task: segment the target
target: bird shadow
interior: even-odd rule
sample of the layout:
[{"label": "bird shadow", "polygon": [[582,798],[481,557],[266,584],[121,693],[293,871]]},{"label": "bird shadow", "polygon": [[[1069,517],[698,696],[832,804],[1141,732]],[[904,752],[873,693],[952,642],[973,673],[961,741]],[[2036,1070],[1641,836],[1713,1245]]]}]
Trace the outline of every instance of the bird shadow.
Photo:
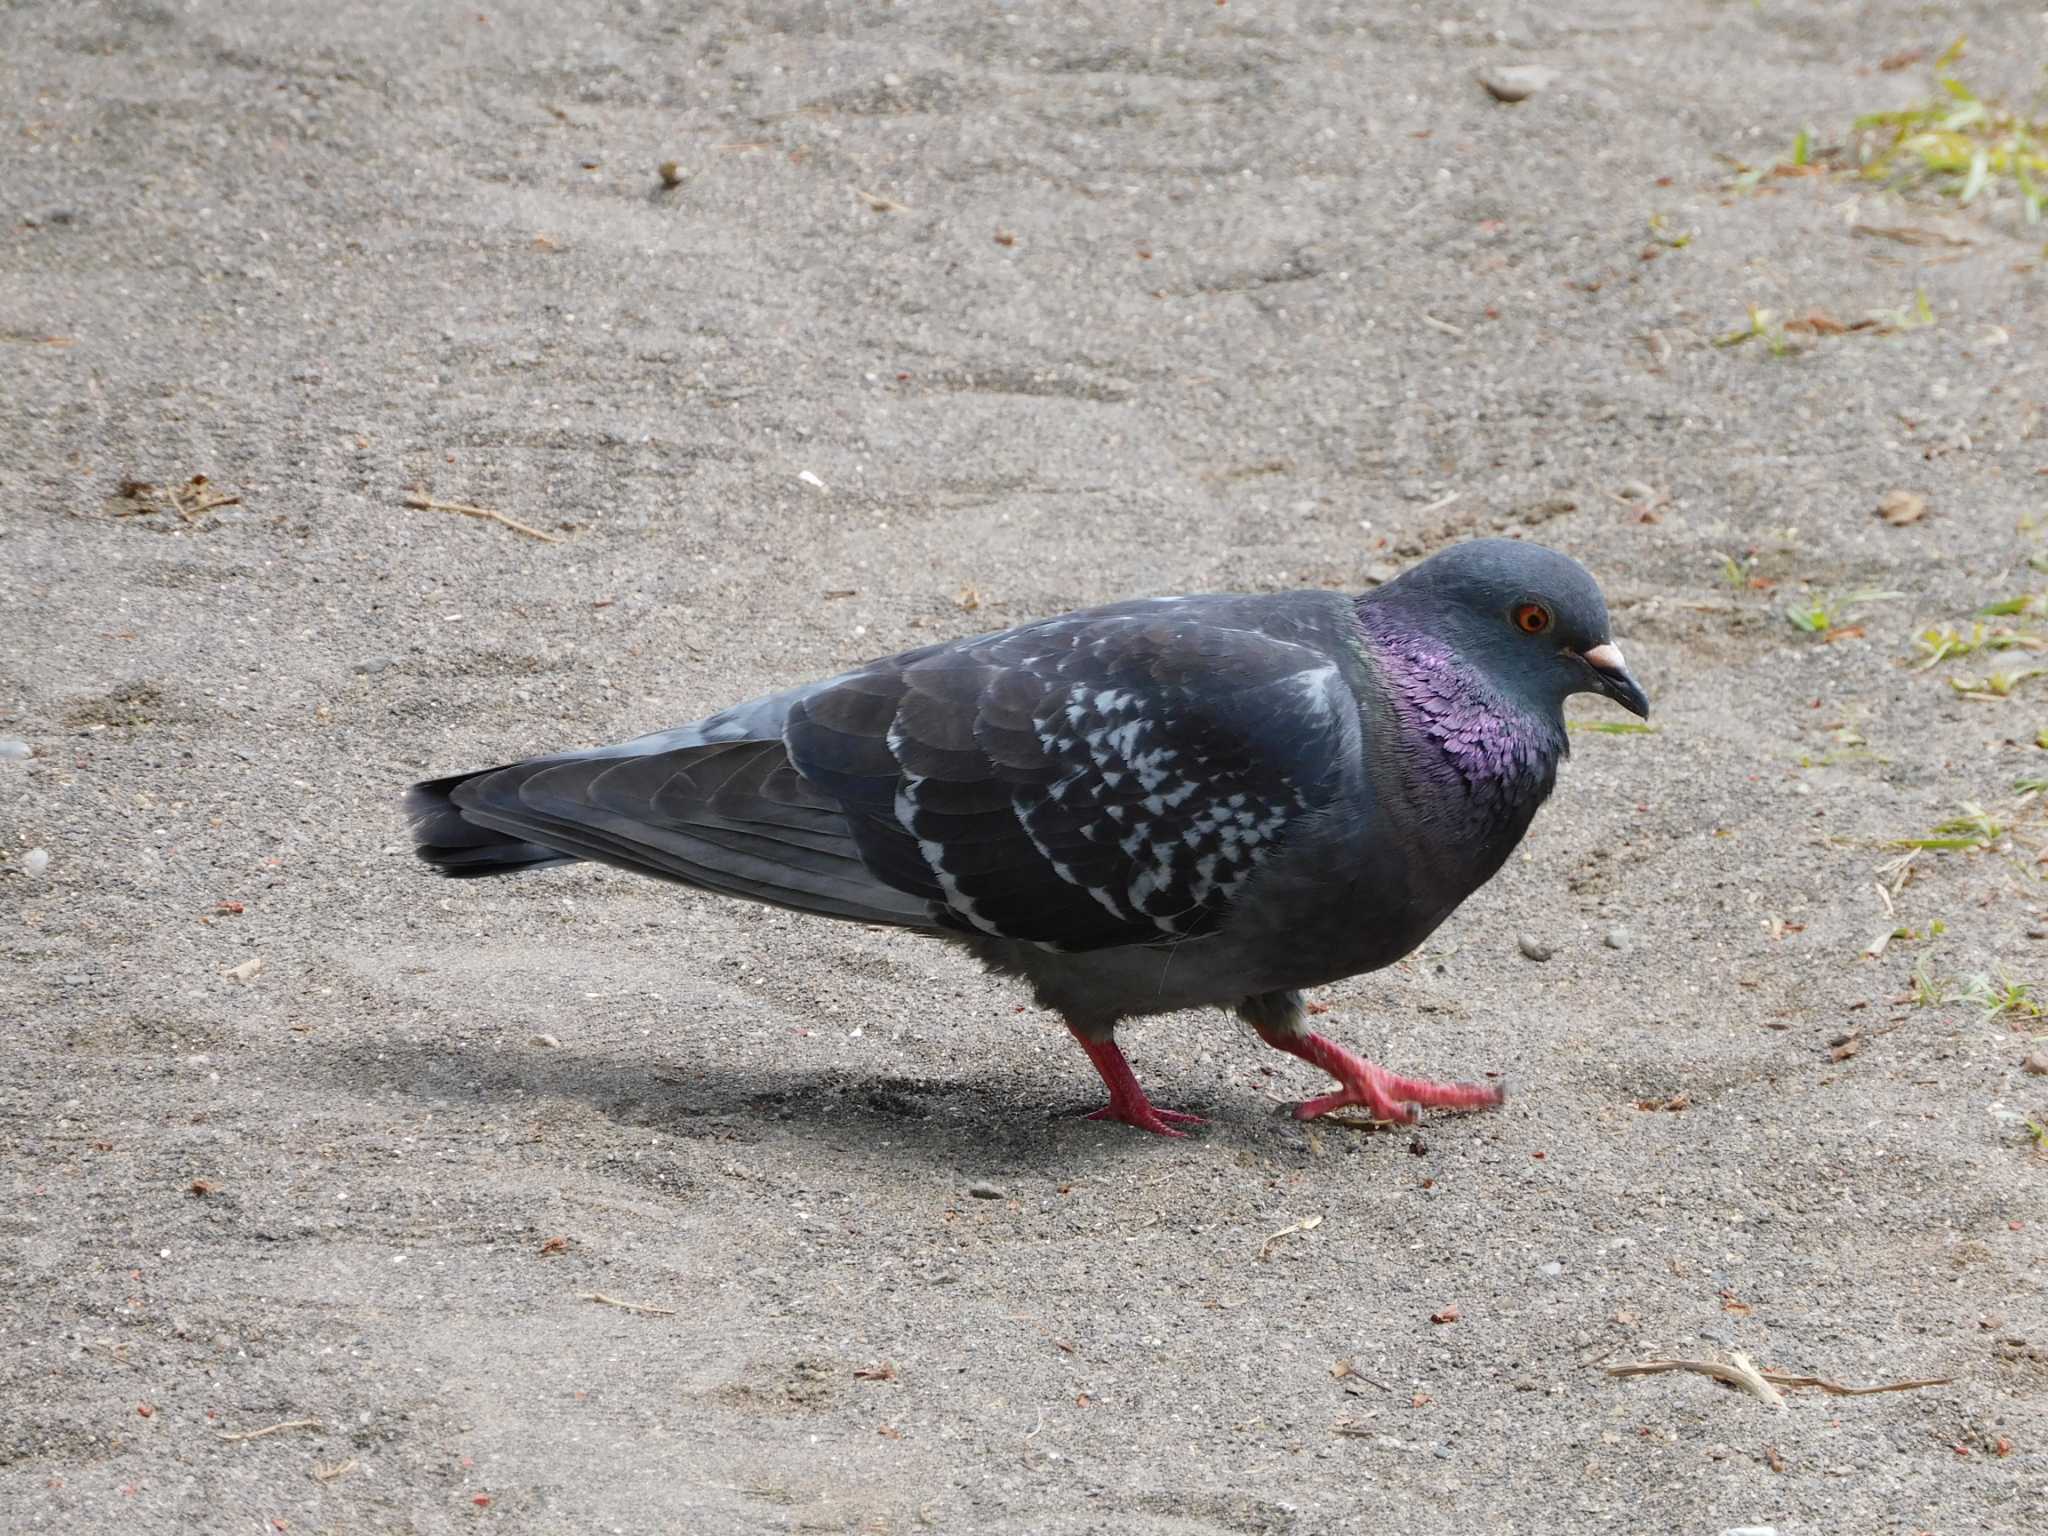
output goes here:
[{"label": "bird shadow", "polygon": [[[1039,1079],[984,1068],[968,1079],[865,1074],[775,1066],[754,1070],[653,1060],[643,1063],[569,1049],[468,1040],[456,1042],[363,1042],[341,1047],[323,1059],[337,1086],[363,1095],[401,1093],[424,1101],[529,1107],[538,1118],[549,1099],[578,1099],[615,1124],[691,1141],[761,1144],[781,1140],[814,1140],[869,1159],[916,1165],[1048,1173],[1071,1169],[1078,1158],[1105,1167],[1168,1150],[1161,1139],[1126,1126],[1084,1118],[1102,1102],[1099,1093],[1053,1101]],[[1237,1116],[1227,1113],[1197,1134],[1225,1129]],[[1198,1103],[1187,1108],[1212,1114],[1219,1106]]]}]

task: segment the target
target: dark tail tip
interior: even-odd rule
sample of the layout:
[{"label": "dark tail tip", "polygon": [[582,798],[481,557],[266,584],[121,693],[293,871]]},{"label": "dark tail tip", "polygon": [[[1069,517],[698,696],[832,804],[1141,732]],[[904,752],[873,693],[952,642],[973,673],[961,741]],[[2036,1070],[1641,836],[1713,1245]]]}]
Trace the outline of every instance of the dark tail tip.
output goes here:
[{"label": "dark tail tip", "polygon": [[415,783],[406,793],[404,803],[417,856],[451,878],[476,878],[573,860],[571,856],[469,820],[452,798],[453,791],[466,781],[497,770],[489,769]]}]

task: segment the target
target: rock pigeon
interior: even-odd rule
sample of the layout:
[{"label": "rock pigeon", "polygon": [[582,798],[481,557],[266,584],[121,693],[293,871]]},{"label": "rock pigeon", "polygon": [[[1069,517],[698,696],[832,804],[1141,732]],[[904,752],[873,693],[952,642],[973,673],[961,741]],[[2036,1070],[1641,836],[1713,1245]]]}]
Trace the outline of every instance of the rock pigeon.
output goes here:
[{"label": "rock pigeon", "polygon": [[1078,1039],[1110,1093],[1096,1115],[1169,1136],[1200,1118],[1154,1107],[1138,1084],[1113,1034],[1122,1019],[1199,1006],[1233,1007],[1268,1044],[1329,1072],[1339,1090],[1295,1106],[1301,1119],[1356,1104],[1381,1121],[1412,1123],[1420,1108],[1478,1109],[1502,1102],[1502,1087],[1399,1077],[1308,1029],[1301,990],[1386,966],[1410,952],[1501,867],[1550,792],[1568,743],[1561,706],[1572,693],[1600,693],[1647,719],[1649,703],[1611,638],[1603,594],[1573,559],[1524,542],[1482,539],[1448,548],[1360,598],[1321,591],[1170,597],[1122,602],[898,654],[632,741],[417,783],[406,800],[418,855],[447,875],[470,878],[583,859],[804,913],[924,931],[962,944],[992,970],[1022,978]]}]

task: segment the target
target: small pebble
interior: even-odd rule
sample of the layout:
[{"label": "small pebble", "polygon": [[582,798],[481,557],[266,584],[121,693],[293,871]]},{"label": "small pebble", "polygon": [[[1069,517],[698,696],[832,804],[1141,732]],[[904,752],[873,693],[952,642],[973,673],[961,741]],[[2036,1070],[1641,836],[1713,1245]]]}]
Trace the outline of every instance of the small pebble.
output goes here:
[{"label": "small pebble", "polygon": [[2027,1055],[2022,1064],[2023,1071],[2031,1075],[2048,1076],[2048,1052],[2037,1050]]},{"label": "small pebble", "polygon": [[1558,77],[1558,70],[1540,65],[1504,65],[1481,70],[1478,75],[1479,82],[1496,100],[1506,103],[1520,102],[1549,87]]},{"label": "small pebble", "polygon": [[245,984],[253,980],[263,969],[263,960],[257,957],[253,957],[223,971],[224,975],[231,979]]},{"label": "small pebble", "polygon": [[27,760],[32,757],[32,750],[26,742],[11,738],[0,738],[0,761],[18,761]]},{"label": "small pebble", "polygon": [[1777,1536],[1776,1528],[1771,1526],[1740,1526],[1723,1529],[1720,1536]]},{"label": "small pebble", "polygon": [[558,1048],[561,1043],[557,1037],[548,1033],[535,1034],[531,1039],[531,1043],[537,1047],[550,1048]]},{"label": "small pebble", "polygon": [[1608,928],[1603,940],[1606,947],[1619,951],[1629,949],[1632,944],[1632,935],[1629,929],[1621,924]]},{"label": "small pebble", "polygon": [[46,849],[38,847],[30,850],[24,855],[21,862],[25,872],[32,877],[42,877],[48,866],[51,857]]},{"label": "small pebble", "polygon": [[1539,962],[1547,961],[1552,958],[1554,950],[1531,934],[1523,934],[1518,937],[1517,943],[1520,953],[1529,960]]},{"label": "small pebble", "polygon": [[984,1181],[977,1181],[969,1184],[967,1192],[971,1198],[987,1200],[998,1200],[1004,1197],[1004,1190],[995,1184]]},{"label": "small pebble", "polygon": [[1561,1276],[1564,1270],[1563,1264],[1559,1261],[1550,1261],[1541,1266],[1542,1274],[1551,1277]]},{"label": "small pebble", "polygon": [[1926,497],[1901,489],[1894,489],[1882,497],[1875,511],[1890,526],[1903,526],[1919,521],[1927,511]]},{"label": "small pebble", "polygon": [[672,189],[680,186],[683,179],[683,173],[677,161],[668,160],[661,163],[657,170],[664,188]]}]

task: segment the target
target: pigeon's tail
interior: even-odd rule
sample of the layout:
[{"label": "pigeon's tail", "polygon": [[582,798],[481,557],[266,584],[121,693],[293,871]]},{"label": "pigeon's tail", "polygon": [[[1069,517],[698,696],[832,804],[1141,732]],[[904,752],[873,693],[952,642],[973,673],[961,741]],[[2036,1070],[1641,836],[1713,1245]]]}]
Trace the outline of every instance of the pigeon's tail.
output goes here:
[{"label": "pigeon's tail", "polygon": [[779,740],[707,738],[703,728],[687,728],[610,748],[545,758],[414,785],[407,800],[418,855],[452,877],[492,874],[554,862],[594,860],[725,895],[852,921],[922,928],[938,926],[930,900],[886,884],[868,869],[842,804],[799,775]]},{"label": "pigeon's tail", "polygon": [[443,874],[455,878],[474,878],[575,861],[572,855],[507,834],[467,818],[452,798],[454,791],[471,780],[500,770],[493,769],[416,783],[406,792],[405,804],[417,855]]}]

